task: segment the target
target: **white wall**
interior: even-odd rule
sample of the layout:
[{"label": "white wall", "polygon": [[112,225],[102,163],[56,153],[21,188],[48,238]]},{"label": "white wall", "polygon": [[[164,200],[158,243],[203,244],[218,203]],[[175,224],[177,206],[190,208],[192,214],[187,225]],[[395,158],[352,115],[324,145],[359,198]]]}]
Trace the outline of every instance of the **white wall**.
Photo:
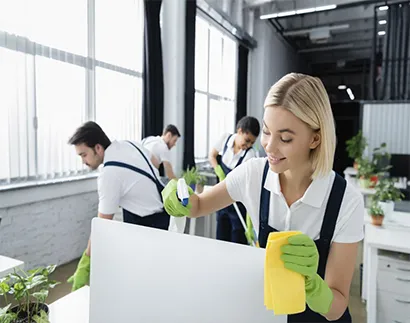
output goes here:
[{"label": "white wall", "polygon": [[[182,137],[184,136],[184,121],[185,91],[184,92],[185,79],[185,1],[163,0],[162,9],[162,35],[163,57],[164,83],[164,125],[171,124],[176,125],[181,133]],[[171,151],[171,163],[177,176],[181,173],[183,164],[183,138],[180,138],[176,145]]]},{"label": "white wall", "polygon": [[263,104],[267,93],[270,87],[283,76],[291,72],[306,72],[307,68],[304,63],[291,46],[285,42],[272,26],[265,20],[255,19],[253,36],[257,42],[257,48],[251,52],[250,57],[248,75],[248,114],[257,118],[262,122],[263,114]]},{"label": "white wall", "polygon": [[69,182],[0,192],[0,216],[2,220],[0,224],[0,254],[21,260],[25,262],[25,269],[31,269],[38,266],[43,266],[52,264],[61,265],[79,257],[85,249],[90,234],[91,224],[91,219],[97,215],[98,196],[96,190],[96,178]]}]

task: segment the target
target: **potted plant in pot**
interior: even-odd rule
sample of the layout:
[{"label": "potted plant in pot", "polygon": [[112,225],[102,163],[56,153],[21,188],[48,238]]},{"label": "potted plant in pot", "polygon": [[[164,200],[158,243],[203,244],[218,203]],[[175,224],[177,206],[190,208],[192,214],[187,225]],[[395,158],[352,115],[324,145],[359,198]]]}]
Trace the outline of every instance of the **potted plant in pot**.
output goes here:
[{"label": "potted plant in pot", "polygon": [[362,188],[373,188],[377,184],[378,178],[375,167],[372,161],[371,161],[367,158],[362,158],[357,162],[359,162],[358,167],[358,171],[357,176],[359,179],[359,183]]},{"label": "potted plant in pot", "polygon": [[370,207],[368,212],[371,217],[372,221],[372,224],[377,226],[381,226],[383,222],[384,217],[384,213],[383,210],[378,203],[377,199],[373,198],[372,201],[372,203]]},{"label": "potted plant in pot", "polygon": [[206,182],[206,180],[205,176],[199,174],[199,173],[196,167],[192,167],[183,172],[183,177],[188,185],[195,191],[195,190],[199,193],[203,192],[203,187]]},{"label": "potted plant in pot", "polygon": [[349,157],[353,159],[354,162],[353,167],[358,170],[359,161],[362,157],[365,149],[367,146],[367,141],[365,137],[363,135],[362,131],[360,130],[357,134],[350,139],[346,141],[346,150],[348,154]]},{"label": "potted plant in pot", "polygon": [[395,202],[400,200],[405,196],[399,189],[394,186],[394,181],[389,178],[380,179],[375,188],[376,191],[373,197],[378,201],[378,204],[382,209],[386,218],[390,217],[394,210]]},{"label": "potted plant in pot", "polygon": [[[42,267],[26,272],[20,269],[18,274],[17,272],[11,273],[0,279],[0,296],[3,296],[7,307],[0,309],[0,323],[49,323],[48,316],[49,309],[45,301],[48,295],[50,289],[54,287],[60,283],[50,279],[50,274],[55,270],[56,266],[49,266],[45,268]],[[12,304],[18,304],[13,307]]]}]

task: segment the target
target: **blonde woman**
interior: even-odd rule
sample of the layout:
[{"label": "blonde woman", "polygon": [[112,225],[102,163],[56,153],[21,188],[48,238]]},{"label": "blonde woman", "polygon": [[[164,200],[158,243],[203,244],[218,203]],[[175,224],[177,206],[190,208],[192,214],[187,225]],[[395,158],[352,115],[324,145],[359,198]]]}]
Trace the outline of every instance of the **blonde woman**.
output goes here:
[{"label": "blonde woman", "polygon": [[261,143],[267,154],[267,158],[257,158],[247,162],[231,171],[224,181],[200,195],[191,194],[189,206],[183,208],[176,195],[176,181],[171,181],[163,191],[164,205],[169,215],[197,217],[209,214],[236,201],[242,202],[252,217],[261,247],[265,247],[270,232],[279,231],[298,230],[304,233],[288,238],[288,244],[282,247],[282,259],[286,267],[305,276],[307,310],[300,314],[288,316],[288,322],[352,322],[348,309],[349,294],[356,258],[358,242],[363,239],[363,223],[364,205],[362,195],[332,170],[336,141],[334,122],[328,96],[320,79],[305,75],[292,73],[285,76],[270,88],[265,101]]}]

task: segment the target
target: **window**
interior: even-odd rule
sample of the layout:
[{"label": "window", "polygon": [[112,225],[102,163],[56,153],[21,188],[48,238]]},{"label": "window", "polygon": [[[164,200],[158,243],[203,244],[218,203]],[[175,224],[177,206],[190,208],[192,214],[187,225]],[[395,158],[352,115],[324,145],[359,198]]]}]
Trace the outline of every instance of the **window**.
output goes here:
[{"label": "window", "polygon": [[206,158],[210,149],[223,133],[232,132],[235,130],[235,111],[237,51],[236,42],[228,36],[202,18],[197,15],[196,22],[196,49],[195,72],[195,85],[196,89],[195,104],[195,159],[202,159]]},{"label": "window", "polygon": [[91,1],[87,0],[0,0],[0,86],[2,94],[0,98],[0,150],[5,153],[0,161],[0,184],[11,184],[28,181],[64,177],[88,172],[67,142],[77,127],[87,120],[96,120],[112,139],[122,139],[139,140],[141,136],[142,68],[143,50],[143,0],[123,0],[118,3],[108,0]]}]

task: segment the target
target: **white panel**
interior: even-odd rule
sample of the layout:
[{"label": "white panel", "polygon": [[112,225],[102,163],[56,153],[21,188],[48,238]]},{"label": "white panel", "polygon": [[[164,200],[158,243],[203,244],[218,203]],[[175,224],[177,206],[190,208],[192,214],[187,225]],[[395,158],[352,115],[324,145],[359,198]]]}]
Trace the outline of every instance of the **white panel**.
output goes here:
[{"label": "white panel", "polygon": [[92,245],[90,292],[90,323],[113,322],[188,323],[215,323],[224,322],[247,323],[251,322],[266,323],[285,323],[287,319],[286,315],[276,316],[264,306],[264,269],[265,250],[252,247],[188,235],[95,218],[92,223]]},{"label": "white panel", "polygon": [[369,142],[369,146],[367,150],[367,154],[370,154],[374,148],[378,147],[381,143],[385,142],[387,145],[388,152],[392,154],[410,154],[410,103],[379,103],[375,104],[364,104],[363,113],[363,133]]}]

